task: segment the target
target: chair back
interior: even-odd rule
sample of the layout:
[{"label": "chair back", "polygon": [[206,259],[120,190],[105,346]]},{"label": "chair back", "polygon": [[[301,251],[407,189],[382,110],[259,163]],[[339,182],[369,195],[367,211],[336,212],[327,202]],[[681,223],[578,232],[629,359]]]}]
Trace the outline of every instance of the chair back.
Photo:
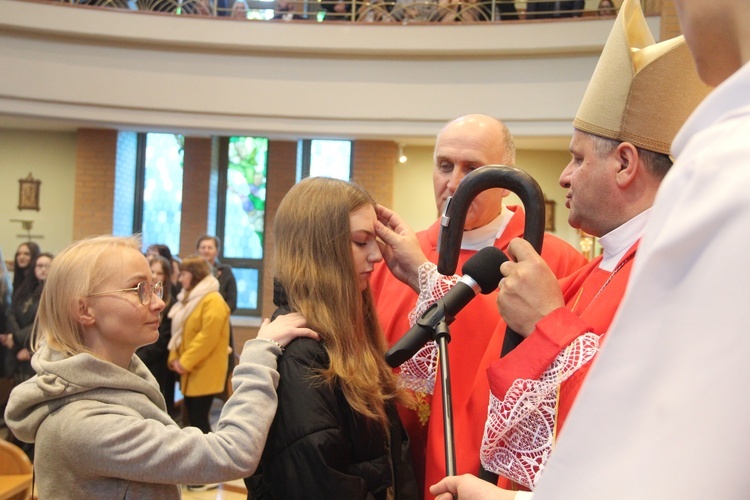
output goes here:
[{"label": "chair back", "polygon": [[31,498],[33,477],[32,473],[33,469],[32,464],[25,452],[20,448],[14,444],[3,439],[0,439],[0,498],[12,500],[26,500]]}]

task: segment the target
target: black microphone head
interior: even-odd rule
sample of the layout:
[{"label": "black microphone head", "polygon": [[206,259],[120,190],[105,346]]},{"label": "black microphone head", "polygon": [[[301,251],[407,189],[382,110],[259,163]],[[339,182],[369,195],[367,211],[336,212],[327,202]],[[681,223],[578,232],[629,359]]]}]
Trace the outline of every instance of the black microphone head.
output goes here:
[{"label": "black microphone head", "polygon": [[509,259],[501,250],[495,247],[484,247],[466,261],[462,268],[463,275],[467,275],[474,279],[480,287],[482,294],[487,294],[496,289],[500,281],[503,277],[500,271],[500,265]]}]

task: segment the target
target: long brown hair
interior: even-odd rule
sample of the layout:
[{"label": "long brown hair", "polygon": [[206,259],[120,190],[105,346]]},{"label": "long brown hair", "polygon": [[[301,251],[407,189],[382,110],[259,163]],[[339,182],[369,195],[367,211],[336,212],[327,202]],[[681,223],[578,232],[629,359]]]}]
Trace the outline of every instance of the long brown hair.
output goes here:
[{"label": "long brown hair", "polygon": [[386,402],[400,395],[393,372],[384,361],[384,354],[387,347],[378,322],[369,286],[363,293],[360,289],[351,249],[350,214],[365,206],[374,206],[375,202],[367,192],[356,184],[333,179],[317,177],[303,180],[292,188],[281,202],[274,221],[275,244],[274,249],[276,276],[286,290],[290,307],[305,316],[309,327],[320,334],[330,358],[330,366],[320,374],[325,382],[339,383],[348,403],[355,411],[387,428]]}]

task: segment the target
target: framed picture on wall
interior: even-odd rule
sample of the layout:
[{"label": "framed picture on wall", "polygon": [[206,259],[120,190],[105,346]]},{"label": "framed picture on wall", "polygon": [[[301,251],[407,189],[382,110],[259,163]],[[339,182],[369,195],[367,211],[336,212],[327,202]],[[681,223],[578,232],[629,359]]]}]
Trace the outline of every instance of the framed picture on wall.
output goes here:
[{"label": "framed picture on wall", "polygon": [[555,231],[555,208],[556,202],[553,200],[549,200],[545,198],[545,231]]},{"label": "framed picture on wall", "polygon": [[41,180],[35,180],[30,172],[29,175],[24,179],[19,179],[19,199],[18,210],[40,210],[39,205],[39,195]]}]

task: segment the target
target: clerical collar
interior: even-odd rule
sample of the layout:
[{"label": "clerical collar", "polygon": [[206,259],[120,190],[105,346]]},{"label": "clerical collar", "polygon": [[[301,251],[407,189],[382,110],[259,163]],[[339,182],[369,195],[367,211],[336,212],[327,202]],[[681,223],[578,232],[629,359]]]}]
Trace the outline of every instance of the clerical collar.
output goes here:
[{"label": "clerical collar", "polygon": [[603,250],[603,258],[600,263],[599,268],[606,271],[612,271],[625,254],[633,245],[644,234],[646,225],[650,216],[651,207],[600,238],[599,242]]},{"label": "clerical collar", "polygon": [[503,205],[502,206],[501,213],[493,220],[484,226],[468,231],[464,231],[461,245],[461,249],[466,250],[473,250],[477,251],[485,247],[494,246],[495,241],[504,231],[513,215],[513,212]]}]

